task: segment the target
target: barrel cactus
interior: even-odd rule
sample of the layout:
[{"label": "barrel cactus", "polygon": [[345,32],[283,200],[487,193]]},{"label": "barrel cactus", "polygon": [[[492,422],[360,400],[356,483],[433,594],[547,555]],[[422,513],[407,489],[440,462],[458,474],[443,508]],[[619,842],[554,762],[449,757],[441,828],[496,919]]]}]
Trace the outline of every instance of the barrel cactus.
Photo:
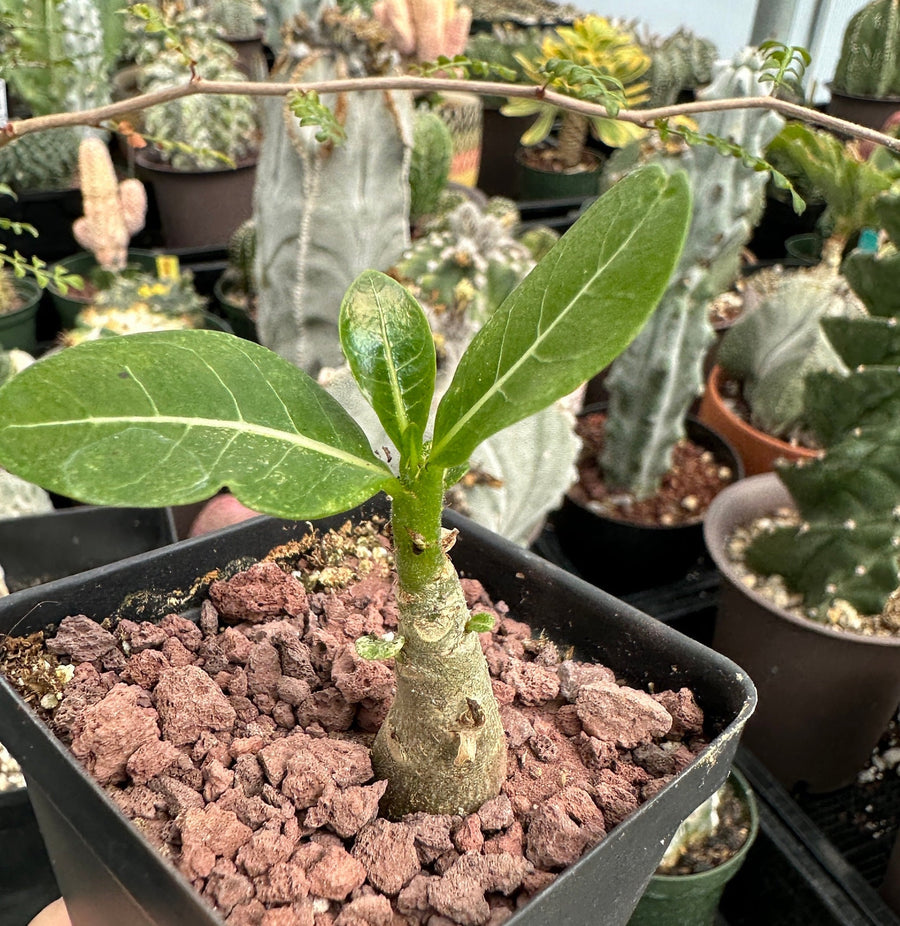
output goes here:
[{"label": "barrel cactus", "polygon": [[[801,465],[777,465],[777,473],[795,501],[801,522],[795,527],[781,527],[758,536],[747,550],[747,563],[760,573],[782,575],[790,588],[802,594],[809,616],[824,621],[836,610],[850,607],[864,615],[880,615],[900,583],[898,556],[900,541],[900,329],[895,293],[900,287],[900,256],[896,239],[885,243],[876,255],[853,251],[845,265],[877,270],[890,289],[872,292],[868,304],[870,317],[852,319],[824,318],[822,325],[831,345],[844,362],[845,370],[818,371],[806,377],[805,416],[824,448],[822,457]],[[895,219],[900,217],[895,200]]]},{"label": "barrel cactus", "polygon": [[[321,367],[340,366],[343,362],[337,323],[343,294],[362,269],[386,269],[396,262],[409,244],[409,166],[412,143],[413,106],[409,93],[390,91],[323,96],[323,101],[338,112],[346,131],[346,142],[339,146],[323,145],[315,139],[315,126],[301,126],[282,100],[267,100],[263,108],[264,140],[257,169],[254,212],[257,231],[256,278],[259,289],[258,333],[262,343],[315,376]],[[376,23],[326,8],[315,22],[299,16],[293,24],[293,40],[273,76],[277,80],[315,80],[388,71],[393,60],[387,33]]]},{"label": "barrel cactus", "polygon": [[409,174],[411,191],[410,218],[414,222],[434,212],[448,181],[452,154],[452,141],[450,132],[445,122],[437,113],[427,110],[418,110],[415,115],[413,145]]},{"label": "barrel cactus", "polygon": [[[684,420],[690,406],[703,387],[703,357],[714,336],[708,317],[708,303],[732,284],[740,270],[740,256],[763,209],[766,177],[735,158],[726,158],[710,147],[692,147],[675,157],[660,153],[652,156],[670,170],[685,169],[690,179],[694,201],[694,215],[680,261],[656,312],[629,348],[615,362],[606,383],[610,395],[605,447],[599,462],[608,486],[627,491],[639,499],[654,495],[670,466],[673,447],[685,437]],[[697,117],[702,131],[737,141],[746,150],[759,157],[783,122],[777,115],[759,110],[713,112]],[[759,95],[760,57],[750,49],[719,69],[710,86],[700,95],[705,99]]]},{"label": "barrel cactus", "polygon": [[847,24],[843,37],[842,46],[833,81],[834,89],[848,94],[873,97],[900,97],[900,0],[873,0],[853,15]]}]

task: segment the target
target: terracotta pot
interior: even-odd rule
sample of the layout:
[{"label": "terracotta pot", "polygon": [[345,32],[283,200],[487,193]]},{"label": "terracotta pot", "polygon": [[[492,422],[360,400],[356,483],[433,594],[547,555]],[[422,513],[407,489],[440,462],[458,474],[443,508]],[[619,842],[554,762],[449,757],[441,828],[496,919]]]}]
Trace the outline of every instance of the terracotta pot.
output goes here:
[{"label": "terracotta pot", "polygon": [[759,707],[745,730],[744,743],[788,789],[803,781],[812,791],[830,791],[851,783],[865,764],[900,703],[900,637],[869,637],[838,630],[788,613],[745,585],[724,550],[735,529],[790,503],[792,498],[774,472],[747,478],[720,492],[709,509],[703,526],[707,547],[723,578],[712,647],[741,664],[759,690]]},{"label": "terracotta pot", "polygon": [[724,402],[721,388],[725,378],[723,369],[716,364],[710,372],[698,412],[699,420],[716,430],[736,451],[742,460],[746,476],[755,475],[772,471],[775,460],[782,458],[787,460],[810,459],[819,455],[818,451],[794,445],[773,437],[754,427],[735,414]]},{"label": "terracotta pot", "polygon": [[145,181],[151,183],[160,217],[164,242],[167,248],[224,247],[235,229],[252,214],[252,201],[256,164],[255,159],[243,162],[233,169],[225,168],[206,171],[179,171],[154,159],[140,150],[135,156],[139,176]]}]

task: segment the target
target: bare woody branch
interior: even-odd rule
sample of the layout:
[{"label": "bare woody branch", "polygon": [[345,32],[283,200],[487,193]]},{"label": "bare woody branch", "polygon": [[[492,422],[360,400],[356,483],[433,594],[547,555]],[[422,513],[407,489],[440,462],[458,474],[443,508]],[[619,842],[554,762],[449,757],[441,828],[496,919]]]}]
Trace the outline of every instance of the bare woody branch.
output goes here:
[{"label": "bare woody branch", "polygon": [[[98,125],[156,105],[196,94],[242,94],[261,97],[285,96],[291,93],[315,91],[319,94],[391,90],[406,90],[426,92],[452,91],[461,89],[481,95],[540,99],[565,109],[591,116],[609,116],[605,106],[580,100],[539,86],[528,86],[495,81],[474,81],[450,78],[398,75],[321,81],[307,83],[210,81],[196,76],[181,85],[137,96],[111,104],[75,112],[64,112],[11,121],[0,132],[0,148],[23,135],[57,127],[79,125]],[[817,125],[848,137],[871,142],[900,153],[900,140],[866,127],[822,113],[812,108],[767,96],[708,100],[640,110],[621,109],[616,116],[620,120],[651,128],[657,120],[683,116],[689,117],[703,112],[744,109],[768,109],[790,118]]]}]

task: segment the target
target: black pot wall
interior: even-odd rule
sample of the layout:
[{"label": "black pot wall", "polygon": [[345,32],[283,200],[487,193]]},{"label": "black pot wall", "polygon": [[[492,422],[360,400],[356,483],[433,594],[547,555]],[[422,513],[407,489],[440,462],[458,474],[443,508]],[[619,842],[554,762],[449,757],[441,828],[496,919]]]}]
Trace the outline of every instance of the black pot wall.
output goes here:
[{"label": "black pot wall", "polygon": [[[700,566],[706,552],[701,522],[683,526],[641,526],[605,517],[574,501],[567,494],[561,507],[549,517],[561,552],[581,577],[615,595],[624,595],[678,581]],[[743,477],[743,467],[736,453],[724,439],[694,418],[686,420],[686,431],[689,439],[713,452],[717,461],[731,468],[736,480]],[[584,413],[597,409],[589,406]]]},{"label": "black pot wall", "polygon": [[[577,926],[625,924],[679,822],[726,780],[742,729],[755,704],[754,686],[737,666],[710,650],[463,518],[449,514],[446,523],[462,530],[452,558],[462,573],[479,577],[496,600],[505,600],[522,620],[562,642],[573,644],[581,658],[600,659],[634,686],[664,688],[691,687],[703,707],[714,739],[709,750],[508,922],[513,926],[559,922]],[[117,810],[111,801],[4,681],[0,678],[0,738],[23,765],[36,811],[59,882],[77,922],[96,926],[221,926],[222,922]],[[115,612],[139,620],[162,616],[171,610],[171,589],[190,587],[195,577],[240,558],[263,556],[271,547],[304,534],[307,525],[260,518],[244,524],[37,589],[25,590],[0,602],[0,632],[28,634],[76,611],[100,620]],[[126,591],[146,588],[139,601],[121,604]],[[321,527],[337,527],[348,518],[345,514],[319,523]]]}]

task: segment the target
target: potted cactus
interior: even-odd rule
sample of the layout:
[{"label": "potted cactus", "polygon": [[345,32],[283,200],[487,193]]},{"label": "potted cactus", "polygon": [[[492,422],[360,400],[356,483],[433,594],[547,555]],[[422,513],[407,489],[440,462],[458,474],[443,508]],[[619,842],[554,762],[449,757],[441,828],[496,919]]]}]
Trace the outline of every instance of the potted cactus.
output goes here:
[{"label": "potted cactus", "polygon": [[[612,366],[604,383],[609,397],[604,415],[583,416],[579,427],[585,437],[585,450],[579,463],[579,477],[552,521],[561,551],[583,577],[622,593],[683,578],[704,552],[700,523],[711,495],[739,474],[732,451],[718,439],[700,436],[704,429],[691,425],[693,437],[689,443],[686,420],[693,400],[702,392],[704,353],[714,337],[707,310],[711,300],[730,286],[739,273],[741,253],[762,210],[766,177],[733,158],[724,158],[709,147],[693,147],[677,155],[661,150],[650,156],[668,170],[687,170],[696,206],[688,238],[677,269],[651,322]],[[697,118],[704,130],[740,141],[744,148],[759,155],[781,126],[780,117],[759,111],[709,113]],[[759,94],[760,58],[751,50],[720,66],[703,99]],[[647,543],[657,545],[652,572],[642,567]],[[689,470],[704,477],[694,490],[684,486]],[[698,438],[712,444],[711,456],[696,443]],[[627,149],[609,164],[613,167],[632,153]]]},{"label": "potted cactus", "polygon": [[755,274],[744,281],[744,301],[749,310],[724,336],[717,357],[718,364],[709,374],[699,418],[719,430],[739,449],[748,475],[769,471],[775,458],[814,457],[816,446],[804,424],[802,393],[805,372],[817,368],[842,369],[841,363],[818,324],[820,317],[859,315],[864,309],[841,272],[844,253],[862,229],[879,224],[873,207],[879,194],[887,190],[900,172],[893,159],[881,152],[865,160],[854,145],[801,124],[788,124],[773,143],[780,161],[805,178],[806,184],[820,190],[827,207],[821,223],[832,231],[822,245],[822,262],[811,268],[776,268]]},{"label": "potted cactus", "polygon": [[880,128],[891,114],[900,107],[900,3],[896,0],[872,0],[850,18],[843,35],[841,50],[833,79],[830,85],[831,97],[828,109],[831,114],[874,128]]},{"label": "potted cactus", "polygon": [[79,312],[104,288],[114,281],[117,276],[155,268],[156,258],[151,252],[128,247],[131,237],[143,228],[147,206],[146,192],[142,182],[132,178],[118,180],[107,145],[95,136],[82,140],[79,149],[79,174],[83,215],[72,224],[75,240],[85,249],[58,262],[57,267],[67,274],[79,274],[84,285],[77,289],[50,284],[49,289],[63,329],[72,327]]},{"label": "potted cactus", "polygon": [[251,80],[264,80],[268,75],[268,69],[263,42],[263,30],[258,18],[253,0],[212,0],[208,8],[209,19],[215,27],[220,37],[232,47],[237,54],[237,67]]},{"label": "potted cactus", "polygon": [[254,278],[254,266],[256,242],[255,221],[251,218],[241,224],[232,234],[228,243],[226,269],[214,284],[214,294],[224,315],[235,334],[253,341],[258,341],[256,325],[257,301],[257,289]]},{"label": "potted cactus", "polygon": [[34,353],[37,347],[36,319],[38,306],[41,296],[41,290],[33,280],[26,278],[17,278],[11,270],[0,264],[0,348],[6,351],[16,349]]},{"label": "potted cactus", "polygon": [[[604,145],[613,148],[621,147],[643,134],[643,129],[605,117],[589,117],[569,111],[561,113],[558,107],[541,100],[514,99],[507,102],[500,111],[507,116],[538,116],[530,128],[522,137],[519,161],[523,168],[521,191],[522,197],[535,199],[594,195],[599,191],[599,156],[586,148],[589,132]],[[647,84],[644,77],[650,66],[650,59],[627,31],[601,16],[587,15],[569,26],[560,26],[542,41],[539,56],[531,61],[518,52],[518,58],[527,77],[536,84],[546,84],[548,76],[544,69],[553,59],[581,68],[593,68],[610,81],[606,88],[621,86],[629,108],[647,100]],[[572,77],[568,71],[550,79],[550,85],[564,86]],[[561,116],[561,124],[553,144],[544,144],[550,137],[556,121]]]},{"label": "potted cactus", "polygon": [[[243,94],[222,95],[194,95],[157,106],[145,113],[140,131],[150,144],[137,150],[135,157],[139,174],[153,185],[165,245],[170,248],[225,246],[231,233],[252,214],[252,195],[259,142],[259,125],[255,103]],[[210,27],[194,29],[183,37],[183,46],[160,50],[150,61],[140,57],[138,83],[143,93],[178,85],[188,79],[192,68],[206,79],[245,81],[247,76],[235,66],[236,53],[224,42],[209,33]]]},{"label": "potted cactus", "polygon": [[[831,790],[849,782],[862,767],[900,700],[900,637],[896,632],[900,495],[894,427],[900,395],[896,349],[898,253],[894,236],[875,253],[856,250],[845,260],[846,276],[868,309],[868,317],[823,317],[821,327],[843,365],[806,374],[803,415],[824,449],[817,460],[777,463],[774,473],[760,475],[724,492],[713,505],[706,523],[709,548],[725,579],[715,633],[715,646],[735,658],[760,682],[760,714],[754,730],[748,730],[748,745],[787,787],[804,780],[815,790]],[[877,202],[883,225],[896,235],[900,201],[886,196]],[[778,599],[764,593],[768,587],[781,590]]]}]

